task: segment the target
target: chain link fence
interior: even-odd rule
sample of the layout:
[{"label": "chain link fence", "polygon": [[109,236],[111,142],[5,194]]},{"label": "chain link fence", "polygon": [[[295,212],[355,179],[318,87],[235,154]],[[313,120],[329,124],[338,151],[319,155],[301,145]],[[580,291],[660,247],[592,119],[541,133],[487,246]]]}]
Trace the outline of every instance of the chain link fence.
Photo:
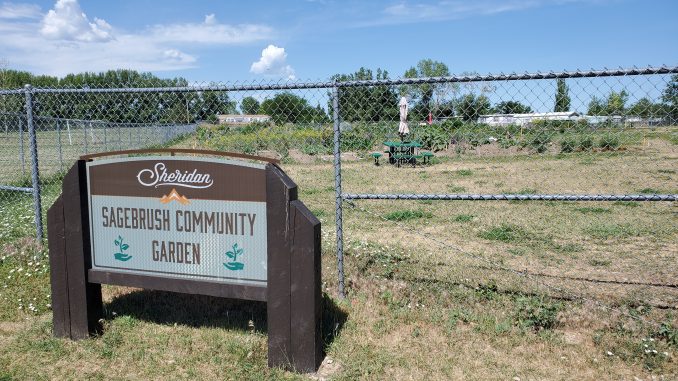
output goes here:
[{"label": "chain link fence", "polygon": [[[40,217],[58,194],[62,175],[79,155],[103,151],[170,146],[219,150],[279,158],[297,180],[305,197],[319,214],[333,216],[322,223],[336,232],[339,294],[350,292],[350,272],[344,282],[343,255],[368,268],[378,265],[388,270],[379,276],[411,279],[414,268],[427,268],[430,280],[526,290],[540,290],[550,295],[616,303],[625,298],[664,307],[678,306],[675,266],[676,242],[675,203],[678,198],[675,162],[678,156],[678,67],[611,70],[389,79],[366,70],[320,82],[203,84],[151,87],[132,83],[123,87],[33,88],[0,91],[0,239],[40,234]],[[400,133],[405,121],[409,133]]]}]

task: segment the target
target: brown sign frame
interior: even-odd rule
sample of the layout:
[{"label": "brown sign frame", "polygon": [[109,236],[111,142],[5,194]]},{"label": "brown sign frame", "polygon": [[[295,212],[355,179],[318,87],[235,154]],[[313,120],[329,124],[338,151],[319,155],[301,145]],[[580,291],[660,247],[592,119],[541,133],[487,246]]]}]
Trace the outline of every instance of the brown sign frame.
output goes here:
[{"label": "brown sign frame", "polygon": [[[297,197],[297,186],[273,160],[249,155],[246,159],[265,160],[267,233],[267,286],[229,284],[200,280],[168,278],[162,276],[129,274],[91,269],[90,238],[86,162],[97,157],[138,153],[188,153],[200,155],[215,155],[212,151],[161,149],[156,150],[120,151],[84,156],[73,165],[64,178],[62,192],[48,212],[48,238],[51,278],[54,336],[80,340],[101,331],[100,320],[103,316],[101,285],[108,284],[191,294],[266,302],[268,322],[268,365],[300,372],[314,372],[323,359],[323,346],[321,332],[321,237],[320,222]],[[219,156],[234,156],[227,153]]]}]

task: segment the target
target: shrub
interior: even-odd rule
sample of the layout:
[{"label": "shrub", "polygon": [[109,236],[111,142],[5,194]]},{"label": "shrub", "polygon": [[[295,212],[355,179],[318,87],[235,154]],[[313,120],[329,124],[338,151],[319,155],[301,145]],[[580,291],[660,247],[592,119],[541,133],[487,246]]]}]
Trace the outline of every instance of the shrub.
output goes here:
[{"label": "shrub", "polygon": [[557,315],[562,307],[562,303],[555,303],[547,299],[535,297],[521,297],[517,299],[517,308],[515,314],[516,321],[521,328],[526,329],[532,329],[536,331],[547,329],[551,329],[555,327],[557,323]]},{"label": "shrub", "polygon": [[572,137],[568,136],[563,138],[560,142],[560,151],[564,153],[568,153],[573,152],[576,148],[577,144],[576,140]]},{"label": "shrub", "polygon": [[450,135],[445,131],[441,125],[427,125],[429,126],[422,127],[418,134],[418,138],[422,145],[424,149],[435,151],[439,151],[447,148],[450,140]]},{"label": "shrub", "polygon": [[517,144],[517,141],[511,138],[501,137],[498,141],[500,148],[505,149],[507,149]]},{"label": "shrub", "polygon": [[583,151],[587,151],[592,149],[593,145],[593,140],[591,136],[589,135],[585,135],[580,138],[578,142],[578,148]]},{"label": "shrub", "polygon": [[535,151],[539,153],[543,153],[547,151],[551,138],[550,134],[544,131],[540,131],[532,135],[529,140],[529,144]]},{"label": "shrub", "polygon": [[601,136],[599,140],[598,145],[601,149],[605,150],[614,151],[620,148],[621,144],[619,137],[614,134],[608,133]]},{"label": "shrub", "polygon": [[422,218],[432,218],[432,213],[419,210],[399,210],[387,214],[383,217],[387,220],[396,221],[403,221]]},{"label": "shrub", "polygon": [[382,138],[379,129],[375,129],[373,124],[359,123],[354,123],[351,129],[346,131],[342,132],[341,145],[341,149],[345,151],[366,151],[371,150],[378,141]]}]

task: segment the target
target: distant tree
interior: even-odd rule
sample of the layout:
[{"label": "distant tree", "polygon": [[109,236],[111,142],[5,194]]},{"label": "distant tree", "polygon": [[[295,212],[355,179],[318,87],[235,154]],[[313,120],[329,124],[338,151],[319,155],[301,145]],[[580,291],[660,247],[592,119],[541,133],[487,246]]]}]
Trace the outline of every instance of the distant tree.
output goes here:
[{"label": "distant tree", "polygon": [[609,94],[604,112],[608,115],[623,115],[625,111],[625,105],[628,98],[628,93],[624,90],[618,92],[613,91]]},{"label": "distant tree", "polygon": [[588,106],[587,114],[590,115],[598,116],[603,115],[605,114],[606,106],[604,102],[599,98],[593,96]]},{"label": "distant tree", "polygon": [[569,96],[569,90],[564,78],[558,78],[557,81],[557,86],[556,91],[554,111],[557,112],[566,112],[570,110],[571,100]]},{"label": "distant tree", "polygon": [[236,111],[236,101],[231,101],[227,93],[222,91],[210,91],[208,92],[204,92],[200,94],[198,112],[197,120],[207,120],[212,121],[216,120],[216,115],[221,114],[234,114]]},{"label": "distant tree", "polygon": [[[418,119],[425,119],[430,112],[438,117],[438,107],[450,84],[440,83],[442,84],[431,84],[407,85],[402,87],[401,91],[409,94],[420,107],[413,107],[413,110],[420,110],[415,117]],[[404,78],[411,78],[434,77],[449,76],[450,72],[448,66],[441,62],[428,59],[422,59],[417,63],[416,67],[412,67],[406,70],[404,74]],[[436,99],[433,98],[436,94]]]},{"label": "distant tree", "polygon": [[260,104],[256,99],[250,96],[249,96],[242,99],[240,107],[243,114],[248,114],[253,115],[258,113],[259,112]]},{"label": "distant tree", "polygon": [[466,121],[476,121],[480,115],[489,113],[491,109],[491,105],[489,99],[484,95],[477,96],[473,94],[466,94],[458,100],[456,109],[459,116]]},{"label": "distant tree", "polygon": [[319,117],[317,109],[309,105],[306,99],[288,92],[284,92],[276,95],[272,98],[264,100],[261,104],[260,112],[264,114],[269,115],[276,124],[293,123],[307,123],[314,122]]},{"label": "distant tree", "polygon": [[[339,101],[340,119],[347,122],[366,121],[374,122],[381,121],[388,121],[397,120],[399,113],[398,103],[399,99],[393,86],[383,85],[376,86],[342,87],[338,88]],[[375,75],[372,70],[361,67],[358,71],[348,74],[337,74],[331,77],[332,80],[339,82],[374,80],[384,80],[388,79],[388,72],[378,68]],[[332,111],[332,97],[329,93],[328,109]]]},{"label": "distant tree", "polygon": [[667,116],[668,111],[668,107],[664,104],[654,103],[647,98],[642,98],[629,107],[626,114],[647,118],[663,118]]},{"label": "distant tree", "polygon": [[494,112],[501,114],[522,114],[531,113],[532,111],[531,107],[522,104],[522,103],[515,101],[504,101],[496,104]]},{"label": "distant tree", "polygon": [[313,114],[312,119],[311,121],[315,123],[329,123],[330,119],[328,115],[325,111],[318,103]]},{"label": "distant tree", "polygon": [[678,124],[678,73],[672,76],[670,81],[664,91],[662,97],[666,110],[666,115],[669,120],[669,123],[674,124]]}]

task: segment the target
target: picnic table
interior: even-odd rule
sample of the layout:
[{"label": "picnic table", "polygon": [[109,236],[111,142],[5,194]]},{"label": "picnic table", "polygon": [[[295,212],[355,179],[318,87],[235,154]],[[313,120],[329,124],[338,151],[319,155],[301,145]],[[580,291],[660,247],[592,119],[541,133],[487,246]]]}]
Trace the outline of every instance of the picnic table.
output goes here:
[{"label": "picnic table", "polygon": [[416,160],[421,157],[417,152],[423,145],[417,141],[386,141],[382,143],[388,148],[385,152],[389,154],[389,163],[399,166],[403,163],[409,163],[416,166]]}]

